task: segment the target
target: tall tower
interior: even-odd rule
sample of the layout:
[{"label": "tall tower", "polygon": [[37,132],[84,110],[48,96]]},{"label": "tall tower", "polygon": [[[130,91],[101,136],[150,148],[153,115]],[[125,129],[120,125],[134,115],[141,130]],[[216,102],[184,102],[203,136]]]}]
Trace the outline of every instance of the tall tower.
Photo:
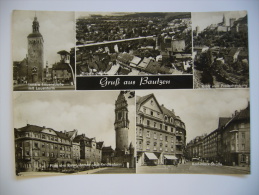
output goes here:
[{"label": "tall tower", "polygon": [[225,14],[223,14],[223,18],[222,23],[223,26],[226,26],[226,19]]},{"label": "tall tower", "polygon": [[121,91],[116,101],[115,102],[115,123],[114,123],[116,135],[116,152],[119,153],[125,153],[128,149],[128,132],[129,128],[128,109],[128,104],[123,91]]},{"label": "tall tower", "polygon": [[40,26],[36,16],[35,15],[34,20],[32,26],[32,33],[27,36],[28,42],[28,82],[31,83],[42,82],[43,80],[43,75],[44,57],[44,44],[43,46],[44,41],[42,36],[40,32],[39,33],[39,28]]}]

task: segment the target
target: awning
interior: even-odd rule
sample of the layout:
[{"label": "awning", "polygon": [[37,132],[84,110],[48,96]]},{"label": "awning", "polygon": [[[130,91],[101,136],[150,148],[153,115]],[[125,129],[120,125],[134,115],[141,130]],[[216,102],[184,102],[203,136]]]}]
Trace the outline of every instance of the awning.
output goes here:
[{"label": "awning", "polygon": [[145,152],[145,154],[149,160],[157,160],[158,159],[154,153],[151,153]]},{"label": "awning", "polygon": [[164,155],[165,158],[169,160],[177,160],[178,158],[173,155]]}]

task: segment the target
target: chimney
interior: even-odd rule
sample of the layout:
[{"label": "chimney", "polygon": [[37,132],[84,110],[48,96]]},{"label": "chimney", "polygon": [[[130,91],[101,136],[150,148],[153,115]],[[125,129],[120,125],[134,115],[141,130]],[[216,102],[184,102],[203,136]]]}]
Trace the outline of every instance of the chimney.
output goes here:
[{"label": "chimney", "polygon": [[175,114],[174,108],[173,110],[172,108],[172,113]]}]

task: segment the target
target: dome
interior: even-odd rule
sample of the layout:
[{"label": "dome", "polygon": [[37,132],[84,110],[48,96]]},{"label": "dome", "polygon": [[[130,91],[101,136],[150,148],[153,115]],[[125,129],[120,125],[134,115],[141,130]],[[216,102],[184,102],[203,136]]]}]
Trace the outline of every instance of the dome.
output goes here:
[{"label": "dome", "polygon": [[29,38],[33,38],[42,37],[41,33],[37,32],[35,32],[30,34],[26,37]]}]

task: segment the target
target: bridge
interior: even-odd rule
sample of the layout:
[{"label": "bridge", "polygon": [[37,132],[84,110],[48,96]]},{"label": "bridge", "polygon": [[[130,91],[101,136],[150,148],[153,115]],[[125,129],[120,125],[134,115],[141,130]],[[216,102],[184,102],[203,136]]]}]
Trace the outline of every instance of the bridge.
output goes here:
[{"label": "bridge", "polygon": [[88,47],[97,46],[111,44],[116,44],[124,42],[131,41],[146,39],[151,39],[151,38],[153,39],[157,37],[154,35],[152,36],[140,37],[125,39],[120,40],[106,41],[94,43],[91,43],[82,45],[78,45],[76,46],[77,48],[84,47]]}]

